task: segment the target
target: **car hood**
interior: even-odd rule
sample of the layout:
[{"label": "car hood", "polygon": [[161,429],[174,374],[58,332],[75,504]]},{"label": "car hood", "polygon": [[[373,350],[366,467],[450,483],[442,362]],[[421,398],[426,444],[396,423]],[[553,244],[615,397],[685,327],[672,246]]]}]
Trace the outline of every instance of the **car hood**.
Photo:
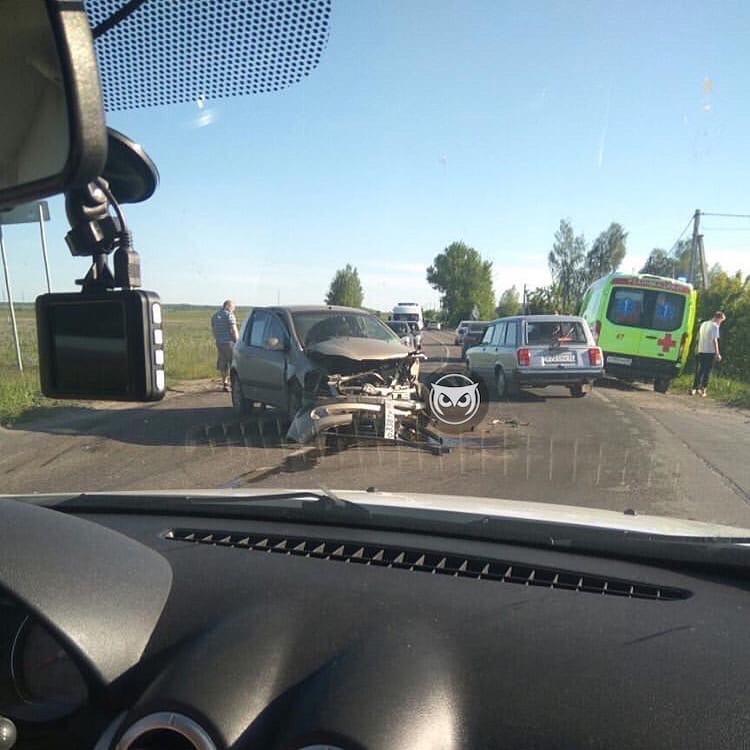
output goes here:
[{"label": "car hood", "polygon": [[[462,514],[517,521],[526,521],[586,528],[680,537],[711,538],[735,538],[750,539],[750,529],[683,519],[643,514],[632,515],[611,510],[483,497],[455,495],[334,490],[335,497],[358,504],[391,509],[440,512],[453,515]],[[238,501],[265,498],[272,499],[275,495],[292,493],[303,494],[307,492],[313,497],[321,490],[313,488],[277,489],[259,487],[255,488],[208,490],[169,490],[102,492],[84,493],[87,498],[94,499],[98,497],[189,498],[195,501],[219,502],[223,499]],[[0,495],[0,499],[17,499],[45,505],[75,497],[79,493],[61,493],[52,495]]]},{"label": "car hood", "polygon": [[350,337],[338,337],[323,341],[307,347],[307,353],[311,356],[344,358],[354,361],[393,361],[403,359],[409,354],[408,349],[400,344],[383,342],[375,339],[370,339]]}]

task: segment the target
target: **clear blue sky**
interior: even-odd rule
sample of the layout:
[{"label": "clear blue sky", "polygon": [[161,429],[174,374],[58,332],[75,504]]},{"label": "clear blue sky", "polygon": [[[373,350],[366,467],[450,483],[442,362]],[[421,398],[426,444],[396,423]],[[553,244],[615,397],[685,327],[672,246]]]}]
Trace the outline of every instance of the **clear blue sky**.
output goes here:
[{"label": "clear blue sky", "polygon": [[[359,267],[365,291],[365,304],[384,310],[403,298],[433,305],[439,296],[426,283],[424,269],[452,240],[463,240],[494,262],[496,294],[511,285],[548,283],[546,256],[560,219],[566,216],[590,241],[613,220],[630,232],[624,270],[639,268],[653,246],[670,247],[695,209],[749,213],[750,127],[750,4],[743,2],[501,2],[388,0],[367,2],[334,0],[329,44],[319,67],[298,85],[278,93],[179,106],[111,114],[108,123],[142,143],[161,169],[161,186],[150,202],[125,208],[142,261],[144,284],[169,302],[218,303],[229,295],[242,305],[321,301],[336,269],[349,262]],[[29,301],[44,288],[37,230],[34,226],[5,228],[15,297]],[[719,262],[731,271],[750,266],[743,258],[749,239],[750,222],[705,219],[708,263]],[[84,261],[70,258],[63,237],[67,230],[61,199],[53,199],[48,230],[54,290],[67,290],[85,271]]]}]

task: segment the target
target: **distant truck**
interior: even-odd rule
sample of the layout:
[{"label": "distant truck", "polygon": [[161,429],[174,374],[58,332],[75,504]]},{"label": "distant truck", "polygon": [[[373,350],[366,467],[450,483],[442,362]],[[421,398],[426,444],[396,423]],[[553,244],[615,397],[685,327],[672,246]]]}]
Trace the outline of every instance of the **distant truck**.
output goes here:
[{"label": "distant truck", "polygon": [[424,327],[424,321],[421,304],[411,302],[399,302],[393,307],[391,318],[395,320],[405,321],[409,323],[416,323],[420,332]]},{"label": "distant truck", "polygon": [[669,278],[643,274],[624,274],[616,272],[598,279],[586,290],[579,314],[585,318],[603,352],[605,373],[623,380],[652,381],[656,391],[665,393],[673,380],[683,369],[688,356],[696,312],[697,293],[689,283]]}]

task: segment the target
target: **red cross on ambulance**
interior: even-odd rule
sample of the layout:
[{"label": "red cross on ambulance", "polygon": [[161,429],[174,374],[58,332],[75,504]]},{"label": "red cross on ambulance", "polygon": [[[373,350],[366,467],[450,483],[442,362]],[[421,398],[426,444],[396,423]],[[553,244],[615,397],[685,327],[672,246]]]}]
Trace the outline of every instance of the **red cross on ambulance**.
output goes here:
[{"label": "red cross on ambulance", "polygon": [[671,337],[671,333],[667,333],[665,336],[657,340],[657,344],[661,347],[664,353],[669,353],[670,349],[677,345],[677,341]]}]

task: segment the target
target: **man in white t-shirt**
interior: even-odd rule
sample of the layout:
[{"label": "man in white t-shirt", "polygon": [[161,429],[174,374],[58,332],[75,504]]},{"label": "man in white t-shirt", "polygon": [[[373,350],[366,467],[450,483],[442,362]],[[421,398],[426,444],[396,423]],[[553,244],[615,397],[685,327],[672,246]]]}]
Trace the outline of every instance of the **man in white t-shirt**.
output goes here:
[{"label": "man in white t-shirt", "polygon": [[714,362],[720,362],[722,358],[719,348],[720,327],[726,317],[722,311],[716,311],[710,320],[706,320],[701,324],[698,337],[696,370],[691,395],[698,394],[705,397],[709,378]]},{"label": "man in white t-shirt", "polygon": [[235,307],[232,300],[226,299],[222,307],[211,317],[211,326],[217,350],[217,369],[222,380],[223,391],[230,391],[230,370],[232,362],[233,348],[238,339],[238,328],[234,311]]}]

